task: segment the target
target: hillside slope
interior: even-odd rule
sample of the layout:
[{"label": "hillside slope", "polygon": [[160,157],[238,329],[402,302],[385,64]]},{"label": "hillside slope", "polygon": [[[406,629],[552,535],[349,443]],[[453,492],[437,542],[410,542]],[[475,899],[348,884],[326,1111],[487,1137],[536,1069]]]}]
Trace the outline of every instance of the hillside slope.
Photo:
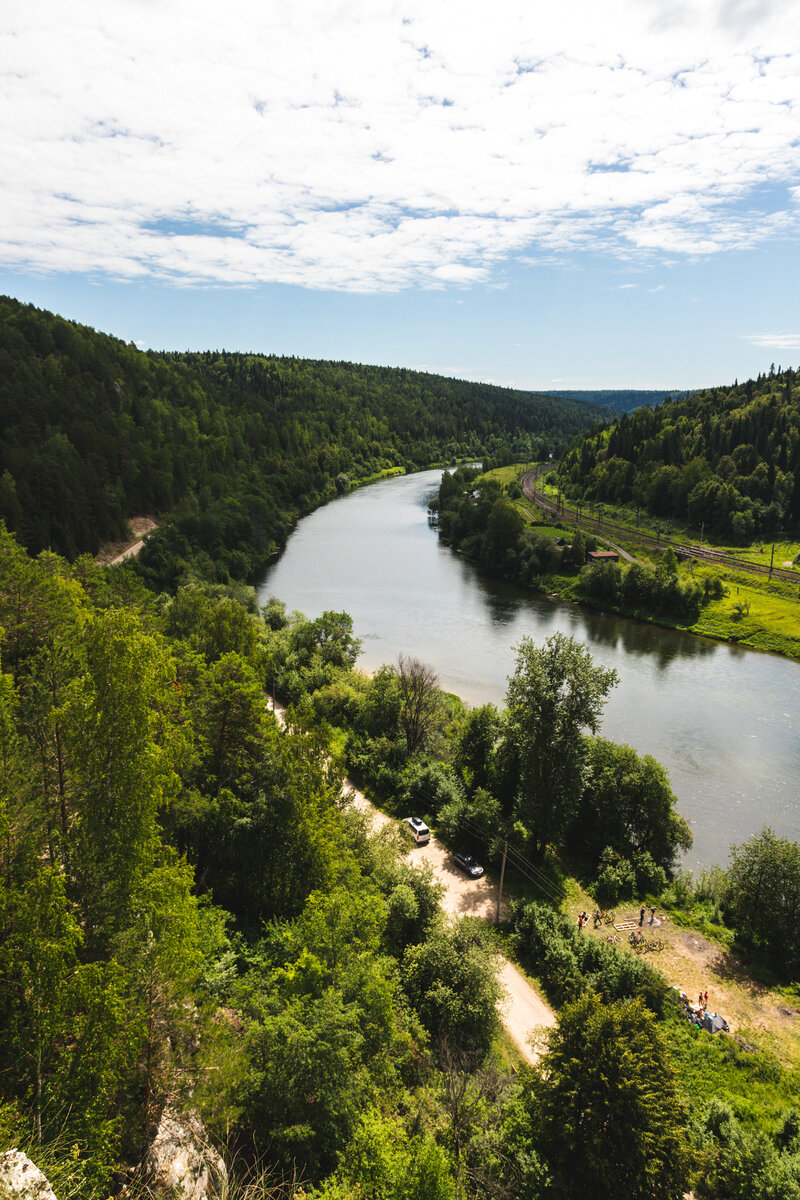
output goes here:
[{"label": "hillside slope", "polygon": [[490,455],[498,461],[522,460],[558,448],[604,414],[584,404],[397,369],[211,351],[184,355],[145,353],[119,340],[8,298],[0,298],[0,515],[31,551],[49,548],[72,558],[122,534],[129,515],[148,512],[174,515],[178,525],[164,528],[144,559],[157,585],[169,584],[167,560],[178,558],[207,576],[250,578],[283,542],[294,519],[333,493],[337,476],[361,478],[394,465],[410,469],[467,455]]},{"label": "hillside slope", "polygon": [[563,459],[560,471],[564,493],[572,498],[636,504],[657,515],[688,521],[693,527],[741,542],[796,527],[800,521],[800,393],[795,372],[789,370],[731,386],[712,389],[627,414],[612,426],[597,428],[579,437]]}]

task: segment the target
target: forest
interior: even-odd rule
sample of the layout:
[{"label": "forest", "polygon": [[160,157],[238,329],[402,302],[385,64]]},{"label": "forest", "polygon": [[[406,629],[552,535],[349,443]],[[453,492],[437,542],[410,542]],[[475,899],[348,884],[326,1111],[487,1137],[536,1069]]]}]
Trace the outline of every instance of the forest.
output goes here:
[{"label": "forest", "polygon": [[[227,1161],[232,1196],[449,1200],[472,1197],[579,1200],[590,1177],[595,1196],[681,1197],[691,1184],[700,1198],[800,1195],[796,1072],[760,1050],[707,1044],[675,1015],[666,981],[648,962],[575,930],[556,894],[520,895],[501,935],[475,919],[445,920],[432,874],[411,864],[397,825],[378,833],[341,795],[345,769],[392,813],[422,812],[447,843],[496,862],[502,837],[512,838],[551,874],[558,855],[580,854],[599,903],[665,887],[691,835],[659,764],[598,736],[603,706],[617,679],[563,634],[521,648],[504,709],[468,707],[438,688],[434,673],[409,657],[367,676],[354,668],[360,645],[347,613],[288,614],[277,599],[258,610],[252,589],[198,580],[156,597],[129,565],[105,570],[84,555],[71,564],[49,551],[32,558],[4,529],[0,535],[0,624],[4,630],[0,730],[2,868],[0,877],[0,1120],[5,1145],[24,1145],[62,1197],[149,1194],[135,1169],[163,1107],[190,1107]],[[741,852],[724,900],[755,947],[792,974],[800,958],[792,905],[757,929],[746,919],[761,889],[800,883],[798,856],[765,834]],[[502,947],[539,976],[559,1016],[538,1066],[526,1067],[504,1040],[498,1017],[497,954]],[[264,698],[269,688],[289,707],[279,723]]]},{"label": "forest", "polygon": [[794,370],[775,371],[774,365],[768,373],[740,384],[696,392],[683,398],[667,400],[657,408],[643,407],[579,436],[560,462],[559,479],[565,496],[576,499],[636,505],[657,516],[687,523],[694,530],[745,545],[757,536],[772,536],[779,531],[796,529],[800,521],[800,410]]},{"label": "forest", "polygon": [[595,423],[605,410],[576,402],[398,369],[212,351],[181,354],[145,353],[114,338],[6,297],[0,299],[0,516],[32,553],[48,548],[71,559],[84,552],[96,553],[101,543],[124,536],[128,517],[142,513],[158,517],[159,529],[150,539],[140,567],[151,586],[172,588],[186,572],[218,582],[253,581],[285,541],[296,518],[356,482],[388,468],[411,469],[478,456],[500,463],[556,453],[582,430]]},{"label": "forest", "polygon": [[573,400],[577,400],[586,403],[606,406],[618,413],[627,413],[644,406],[657,406],[667,399],[675,399],[684,397],[690,393],[676,389],[595,389],[593,390],[557,390],[549,391],[545,394]]},{"label": "forest", "polygon": [[[645,959],[577,930],[562,904],[576,877],[602,907],[644,895],[712,907],[738,949],[791,995],[799,967],[800,848],[765,831],[734,851],[730,869],[696,885],[677,869],[692,835],[658,762],[601,737],[603,707],[617,680],[572,639],[556,635],[540,646],[523,641],[503,707],[470,708],[440,688],[433,669],[406,655],[368,676],[356,667],[361,642],[348,613],[289,614],[277,599],[260,608],[250,582],[285,540],[297,515],[376,472],[481,456],[496,464],[551,454],[606,416],[602,409],[400,370],[249,355],[146,353],[61,318],[3,299],[0,329],[0,630],[0,1133],[3,1147],[21,1146],[47,1174],[59,1200],[152,1196],[142,1159],[165,1112],[189,1113],[226,1163],[229,1200],[576,1200],[611,1197],[717,1200],[800,1200],[800,1122],[797,1065],[741,1037],[714,1041],[678,1014],[667,979]],[[506,844],[528,875],[508,868],[513,901],[502,926],[445,917],[435,875],[415,865],[396,819],[381,832],[342,792],[345,772],[393,819],[419,812],[449,849],[477,854],[495,872]],[[536,575],[553,543],[521,536],[514,508],[491,484],[468,496],[470,472],[444,476],[441,520],[477,550]],[[535,1064],[526,1063],[501,1027],[499,957],[509,955],[537,979],[556,1016]],[[121,535],[130,514],[148,512],[161,521],[140,562],[104,569],[92,557],[100,541]]]}]

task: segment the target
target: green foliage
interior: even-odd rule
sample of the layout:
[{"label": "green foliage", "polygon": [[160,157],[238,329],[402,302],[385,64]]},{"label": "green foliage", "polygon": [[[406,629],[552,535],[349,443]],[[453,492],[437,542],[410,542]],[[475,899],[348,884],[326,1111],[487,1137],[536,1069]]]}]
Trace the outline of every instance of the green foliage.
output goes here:
[{"label": "green foliage", "polygon": [[482,923],[464,918],[451,929],[443,926],[424,942],[408,947],[403,957],[403,985],[435,1045],[455,1044],[478,1061],[485,1056],[499,1027],[497,1008],[500,992]]},{"label": "green foliage", "polygon": [[539,649],[526,637],[519,646],[514,675],[510,678],[507,694],[508,715],[505,735],[516,751],[519,775],[515,813],[532,838],[537,854],[542,857],[547,843],[561,841],[575,809],[583,781],[587,749],[583,729],[596,730],[606,696],[617,680],[616,672],[594,665],[586,648],[562,634],[554,634]]},{"label": "green foliage", "polygon": [[776,969],[786,978],[796,978],[800,967],[800,929],[797,918],[800,907],[800,843],[776,837],[770,829],[766,828],[746,842],[732,848],[731,861],[727,876],[726,906],[744,944],[764,951]]},{"label": "green foliage", "polygon": [[744,544],[758,534],[769,535],[782,527],[795,527],[800,519],[800,423],[796,399],[796,372],[788,370],[731,386],[704,391],[627,414],[610,427],[598,427],[577,439],[560,464],[559,478],[564,493],[573,498],[640,505],[654,514],[681,520]]},{"label": "green foliage", "polygon": [[791,1143],[780,1145],[782,1132],[774,1141],[764,1132],[744,1129],[725,1102],[713,1100],[709,1106],[702,1129],[702,1172],[694,1190],[701,1200],[798,1200],[800,1196],[800,1157],[797,1146]]},{"label": "green foliage", "polygon": [[640,755],[629,746],[616,744],[599,737],[586,739],[586,768],[585,781],[569,836],[570,844],[591,862],[597,862],[603,850],[608,846],[622,859],[636,861],[636,889],[647,892],[659,892],[666,882],[653,868],[671,869],[679,849],[687,850],[692,845],[692,835],[686,820],[676,812],[676,800],[663,767],[649,755]]},{"label": "green foliage", "polygon": [[285,540],[296,517],[358,480],[400,465],[409,469],[487,452],[499,459],[528,459],[585,428],[601,411],[570,401],[403,370],[222,352],[171,354],[142,353],[130,345],[6,297],[0,303],[0,515],[31,551],[52,548],[71,559],[125,533],[126,519],[135,513],[173,513],[148,540],[139,568],[152,585],[169,588],[193,574],[217,583],[255,578]]},{"label": "green foliage", "polygon": [[430,1136],[410,1136],[399,1120],[383,1116],[371,1109],[361,1119],[352,1140],[344,1152],[337,1175],[312,1194],[312,1200],[344,1200],[355,1195],[369,1196],[371,1200],[454,1200],[455,1190],[447,1154]]},{"label": "green foliage", "polygon": [[697,620],[705,597],[699,585],[688,579],[681,581],[677,573],[677,564],[665,563],[653,570],[639,563],[623,566],[612,562],[584,566],[577,582],[576,593],[580,599],[631,614],[646,613],[690,624]]},{"label": "green foliage", "polygon": [[701,1114],[714,1099],[728,1105],[745,1128],[772,1133],[779,1128],[788,1109],[797,1101],[797,1072],[781,1064],[774,1056],[735,1037],[711,1036],[695,1028],[671,1005],[666,1005],[663,1029],[669,1045],[670,1056],[678,1076],[682,1092],[692,1100],[694,1111]]},{"label": "green foliage", "polygon": [[667,984],[659,973],[644,961],[618,948],[579,932],[567,917],[542,904],[529,902],[512,905],[513,945],[520,958],[544,983],[549,995],[557,1005],[573,1000],[591,989],[607,1003],[638,997],[654,1012],[661,1013]]},{"label": "green foliage", "polygon": [[652,1015],[638,999],[605,1005],[591,991],[561,1011],[557,1027],[549,1034],[547,1050],[527,1082],[527,1095],[534,1145],[552,1173],[552,1184],[546,1195],[573,1198],[590,1179],[592,1195],[600,1200],[616,1200],[621,1196],[650,1200],[654,1197],[677,1200],[687,1191],[690,1155],[684,1128],[685,1118],[665,1044]]},{"label": "green foliage", "polygon": [[178,731],[168,716],[173,700],[174,669],[162,644],[142,632],[132,613],[111,610],[92,616],[86,631],[87,673],[72,685],[66,705],[66,735],[73,754],[76,797],[76,853],[74,857],[85,916],[94,939],[107,939],[129,922],[132,896],[140,879],[152,864],[157,839],[156,812],[175,792],[178,782],[175,769],[179,743]]},{"label": "green foliage", "polygon": [[281,1011],[267,1016],[252,1028],[249,1038],[251,1073],[243,1103],[248,1122],[261,1145],[289,1171],[295,1163],[303,1164],[312,1176],[318,1178],[333,1166],[337,1152],[354,1131],[360,1114],[372,1095],[371,1081],[364,1060],[364,1040],[360,1030],[360,1012],[356,1005],[346,1003],[339,992],[329,989],[319,996],[303,995],[288,1003]]},{"label": "green foliage", "polygon": [[402,804],[409,813],[427,815],[435,822],[442,810],[448,805],[457,804],[463,798],[458,780],[453,771],[444,764],[431,760],[421,760],[417,758],[410,763],[405,772],[402,793]]},{"label": "green foliage", "polygon": [[469,798],[463,796],[457,797],[440,810],[438,824],[438,833],[454,850],[486,856],[487,851],[493,853],[504,827],[504,817],[500,803],[490,792],[483,788],[477,788]]}]

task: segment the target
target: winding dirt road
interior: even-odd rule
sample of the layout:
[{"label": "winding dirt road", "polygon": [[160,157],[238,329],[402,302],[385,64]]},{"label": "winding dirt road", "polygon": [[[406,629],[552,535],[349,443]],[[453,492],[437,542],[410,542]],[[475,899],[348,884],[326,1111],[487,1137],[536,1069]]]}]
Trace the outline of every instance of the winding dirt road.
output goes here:
[{"label": "winding dirt road", "polygon": [[[441,905],[447,913],[455,917],[474,916],[490,922],[496,920],[497,886],[485,877],[475,880],[470,879],[457,867],[449,851],[432,836],[428,846],[412,847],[409,851],[410,860],[418,865],[429,863],[435,877],[445,888]],[[506,957],[500,956],[498,978],[506,993],[501,1010],[503,1025],[524,1058],[530,1063],[535,1062],[540,1051],[529,1043],[530,1036],[538,1027],[555,1025],[556,1019],[554,1013],[519,970]],[[393,823],[392,819],[372,805],[350,780],[345,779],[343,790],[356,808],[370,815],[374,825],[379,827]]]}]

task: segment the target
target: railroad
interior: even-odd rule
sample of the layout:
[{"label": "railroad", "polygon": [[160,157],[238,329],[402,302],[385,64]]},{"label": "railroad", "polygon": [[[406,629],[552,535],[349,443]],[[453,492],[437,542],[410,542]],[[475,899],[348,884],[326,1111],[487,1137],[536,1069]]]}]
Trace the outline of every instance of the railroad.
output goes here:
[{"label": "railroad", "polygon": [[604,519],[600,513],[595,517],[587,518],[586,514],[565,504],[563,500],[554,501],[535,486],[539,475],[553,468],[548,464],[542,464],[526,472],[519,481],[524,495],[533,503],[561,520],[579,527],[584,531],[619,540],[634,538],[639,544],[658,550],[671,546],[678,557],[689,558],[772,578],[793,582],[800,582],[800,572],[793,569],[774,567],[737,558],[722,551],[706,547],[687,545],[673,541],[666,537],[656,536]]}]

